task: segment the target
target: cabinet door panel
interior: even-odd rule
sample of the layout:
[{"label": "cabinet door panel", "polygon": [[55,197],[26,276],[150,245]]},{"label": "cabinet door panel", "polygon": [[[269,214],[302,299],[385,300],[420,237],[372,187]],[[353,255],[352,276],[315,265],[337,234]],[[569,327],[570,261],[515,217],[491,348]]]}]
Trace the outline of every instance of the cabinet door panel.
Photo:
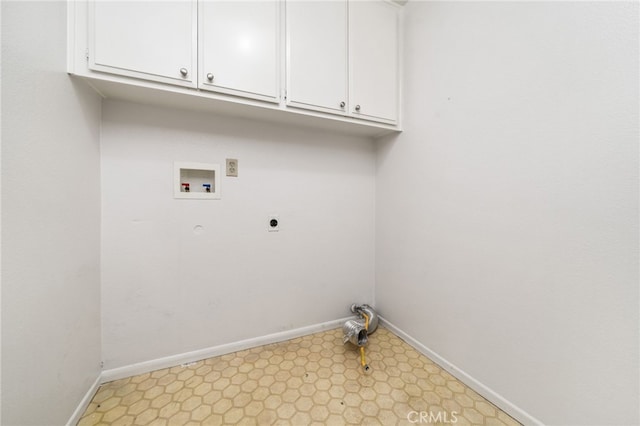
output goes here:
[{"label": "cabinet door panel", "polygon": [[199,10],[200,38],[200,88],[275,102],[279,100],[278,87],[278,47],[279,9],[277,1],[201,1]]},{"label": "cabinet door panel", "polygon": [[155,1],[116,1],[98,0],[89,4],[90,32],[89,66],[93,70],[187,86],[194,86],[196,73],[196,41],[197,5],[195,1],[189,0]]},{"label": "cabinet door panel", "polygon": [[[287,105],[323,111],[345,113],[347,109],[347,5],[346,0],[338,1],[293,1],[286,2],[287,31]],[[345,106],[340,106],[343,101]]]},{"label": "cabinet door panel", "polygon": [[349,38],[350,60],[350,112],[354,116],[390,123],[396,123],[398,111],[398,12],[397,7],[380,0],[375,1],[349,1]]}]

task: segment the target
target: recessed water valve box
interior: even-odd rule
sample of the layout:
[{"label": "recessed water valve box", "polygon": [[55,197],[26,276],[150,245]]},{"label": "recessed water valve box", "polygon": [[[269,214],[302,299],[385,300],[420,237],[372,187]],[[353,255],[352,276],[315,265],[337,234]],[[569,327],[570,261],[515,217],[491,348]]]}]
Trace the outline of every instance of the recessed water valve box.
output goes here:
[{"label": "recessed water valve box", "polygon": [[174,198],[191,199],[221,199],[220,184],[220,168],[219,164],[200,163],[188,162],[174,162]]}]

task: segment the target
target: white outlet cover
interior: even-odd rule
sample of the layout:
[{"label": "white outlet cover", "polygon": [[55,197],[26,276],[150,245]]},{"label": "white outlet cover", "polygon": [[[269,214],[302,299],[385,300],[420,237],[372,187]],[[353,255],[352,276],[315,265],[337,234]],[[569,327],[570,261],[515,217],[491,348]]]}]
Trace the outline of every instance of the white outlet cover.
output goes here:
[{"label": "white outlet cover", "polygon": [[226,160],[226,176],[231,177],[238,177],[238,159],[228,158]]},{"label": "white outlet cover", "polygon": [[[280,220],[278,215],[269,215],[267,223],[267,227],[269,232],[279,232]],[[272,222],[274,220],[278,223],[274,226],[272,226]]]}]

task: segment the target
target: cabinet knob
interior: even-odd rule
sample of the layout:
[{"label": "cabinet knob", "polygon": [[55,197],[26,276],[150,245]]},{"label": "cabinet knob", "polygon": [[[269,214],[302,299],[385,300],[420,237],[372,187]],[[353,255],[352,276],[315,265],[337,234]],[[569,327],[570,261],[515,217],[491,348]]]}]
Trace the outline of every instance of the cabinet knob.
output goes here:
[{"label": "cabinet knob", "polygon": [[208,73],[206,76],[209,81],[213,81],[214,77],[215,76],[211,73]]},{"label": "cabinet knob", "polygon": [[344,108],[346,104],[345,103],[343,100],[341,103],[340,101],[340,107],[343,108]]},{"label": "cabinet knob", "polygon": [[188,74],[188,70],[185,68],[181,68],[180,70],[180,74],[184,77],[186,77]]},{"label": "cabinet knob", "polygon": [[356,105],[355,108],[356,111],[360,111],[361,107],[360,105]]}]

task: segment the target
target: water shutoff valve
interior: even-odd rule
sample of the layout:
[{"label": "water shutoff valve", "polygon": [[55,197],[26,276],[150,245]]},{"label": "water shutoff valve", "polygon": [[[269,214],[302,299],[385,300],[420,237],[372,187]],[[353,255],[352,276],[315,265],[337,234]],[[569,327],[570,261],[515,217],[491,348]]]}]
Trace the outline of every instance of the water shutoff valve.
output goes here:
[{"label": "water shutoff valve", "polygon": [[210,200],[216,200],[221,198],[220,165],[216,164],[192,162],[174,162],[173,195],[175,199]]}]

